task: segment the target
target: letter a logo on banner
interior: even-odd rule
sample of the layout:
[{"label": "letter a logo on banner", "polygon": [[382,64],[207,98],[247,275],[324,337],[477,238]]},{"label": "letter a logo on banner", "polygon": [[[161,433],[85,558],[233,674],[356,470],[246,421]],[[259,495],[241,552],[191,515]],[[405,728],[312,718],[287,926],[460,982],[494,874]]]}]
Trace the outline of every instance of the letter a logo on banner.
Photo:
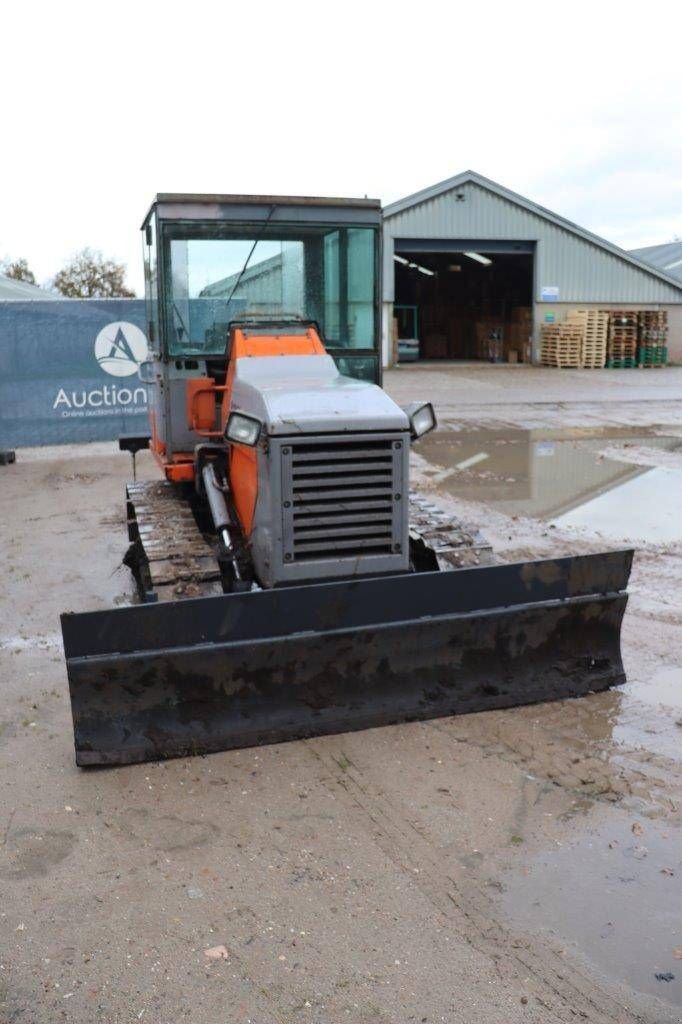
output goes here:
[{"label": "letter a logo on banner", "polygon": [[110,375],[120,377],[130,376],[136,373],[141,362],[147,357],[147,340],[143,332],[136,325],[123,321],[107,324],[97,335],[94,348],[95,356],[101,368]]}]

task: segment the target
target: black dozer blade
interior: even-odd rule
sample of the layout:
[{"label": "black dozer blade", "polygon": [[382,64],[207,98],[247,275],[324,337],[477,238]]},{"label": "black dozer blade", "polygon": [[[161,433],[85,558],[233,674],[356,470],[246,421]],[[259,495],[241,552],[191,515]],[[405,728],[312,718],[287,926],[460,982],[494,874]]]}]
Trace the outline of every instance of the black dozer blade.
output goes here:
[{"label": "black dozer blade", "polygon": [[407,721],[580,696],[624,682],[619,639],[633,552],[628,550],[515,564],[307,585],[61,616],[73,716],[77,765],[110,765],[211,752]]}]

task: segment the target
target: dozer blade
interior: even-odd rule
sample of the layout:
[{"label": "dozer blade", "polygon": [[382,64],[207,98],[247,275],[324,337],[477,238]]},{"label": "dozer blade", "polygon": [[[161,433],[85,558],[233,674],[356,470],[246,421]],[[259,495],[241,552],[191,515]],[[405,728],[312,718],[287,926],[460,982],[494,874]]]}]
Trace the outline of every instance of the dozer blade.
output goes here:
[{"label": "dozer blade", "polygon": [[633,552],[617,552],[460,570],[317,584],[61,616],[73,715],[77,764],[84,765],[119,764],[209,752],[413,720],[579,696],[624,682],[619,639]]}]

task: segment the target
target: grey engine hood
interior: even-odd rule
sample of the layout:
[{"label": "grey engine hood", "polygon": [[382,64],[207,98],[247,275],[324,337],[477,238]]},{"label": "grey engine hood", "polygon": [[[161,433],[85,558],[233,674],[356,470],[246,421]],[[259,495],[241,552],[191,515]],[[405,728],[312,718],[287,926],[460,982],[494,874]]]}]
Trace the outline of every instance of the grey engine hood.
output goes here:
[{"label": "grey engine hood", "polygon": [[231,408],[256,416],[265,422],[269,435],[286,435],[298,433],[391,430],[408,430],[409,426],[407,415],[382,389],[373,384],[342,376],[329,355],[242,357],[237,362]]}]

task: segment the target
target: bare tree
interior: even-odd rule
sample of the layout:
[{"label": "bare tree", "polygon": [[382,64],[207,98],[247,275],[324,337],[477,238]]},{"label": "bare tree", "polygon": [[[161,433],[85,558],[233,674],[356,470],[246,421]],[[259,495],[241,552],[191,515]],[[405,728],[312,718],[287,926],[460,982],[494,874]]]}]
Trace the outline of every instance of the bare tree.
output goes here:
[{"label": "bare tree", "polygon": [[103,256],[101,252],[85,248],[70,259],[54,278],[53,287],[64,296],[70,298],[134,298],[136,293],[125,286],[126,266]]},{"label": "bare tree", "polygon": [[37,284],[35,276],[29,267],[26,259],[22,258],[14,260],[5,260],[0,263],[0,273],[6,277],[11,279],[28,283],[33,285]]}]

